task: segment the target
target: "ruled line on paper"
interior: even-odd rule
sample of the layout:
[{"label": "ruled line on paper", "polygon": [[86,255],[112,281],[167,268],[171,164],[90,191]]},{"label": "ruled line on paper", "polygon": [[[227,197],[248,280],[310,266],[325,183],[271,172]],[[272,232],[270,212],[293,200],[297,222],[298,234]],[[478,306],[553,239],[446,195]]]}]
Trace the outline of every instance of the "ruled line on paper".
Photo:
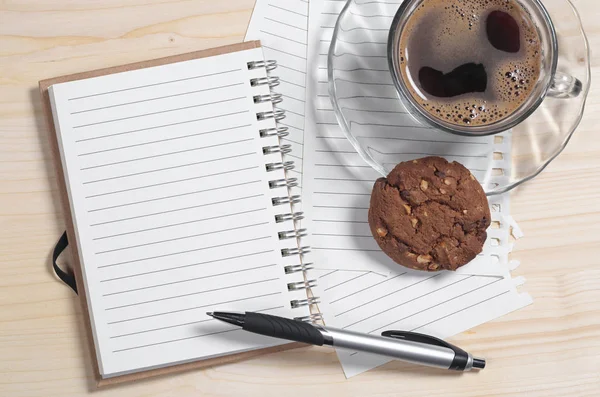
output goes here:
[{"label": "ruled line on paper", "polygon": [[[336,313],[336,317],[346,314],[359,308],[380,300],[395,294],[409,288],[431,279],[439,276],[439,274],[431,276],[422,279],[401,289],[393,291],[387,294],[367,302],[365,302],[360,305],[353,307],[352,308],[339,313]],[[348,327],[355,324],[353,324],[346,326]]]},{"label": "ruled line on paper", "polygon": [[[371,196],[371,193],[364,193],[344,192],[334,192],[320,191],[316,191],[312,193],[314,194],[333,195],[341,195],[346,196],[350,195],[365,196]],[[351,166],[342,166],[345,167],[353,167]]]},{"label": "ruled line on paper", "polygon": [[256,152],[248,152],[250,153],[245,153],[213,159],[202,161],[198,161],[190,163],[182,164],[174,166],[166,167],[133,173],[121,175],[113,176],[101,179],[91,181],[83,182],[83,184],[89,184],[130,177],[144,175],[151,173],[170,170],[183,168],[203,164],[210,163],[218,161],[226,160],[230,160],[235,158],[239,158],[256,154]]},{"label": "ruled line on paper", "polygon": [[133,115],[114,119],[110,119],[92,123],[76,125],[71,128],[81,128],[103,124],[116,122],[138,118],[154,115],[172,112],[189,109],[212,105],[217,104],[230,102],[239,100],[247,98],[245,97],[238,97],[207,103],[203,103],[185,106],[177,108],[172,109],[168,109],[147,113],[137,115]]},{"label": "ruled line on paper", "polygon": [[264,45],[263,46],[263,47],[273,51],[277,52],[294,57],[298,58],[299,59],[306,60],[306,57],[304,56],[297,55],[280,49]]},{"label": "ruled line on paper", "polygon": [[268,20],[275,23],[298,29],[303,31],[306,32],[306,28],[302,27],[295,26],[291,24],[285,23],[281,21],[279,21],[269,17],[264,17],[265,20]]},{"label": "ruled line on paper", "polygon": [[464,311],[479,305],[492,300],[500,296],[506,295],[507,294],[511,292],[509,291],[505,291],[501,293],[476,303],[470,305],[466,307],[439,318],[436,319],[428,323],[422,325],[418,327],[412,329],[411,332],[412,332],[424,327],[452,316],[456,314]]},{"label": "ruled line on paper", "polygon": [[379,252],[380,254],[381,250],[379,249],[373,249],[353,248],[345,248],[325,247],[314,247],[311,249],[316,250],[325,251],[329,250],[334,251],[352,251],[373,252]]},{"label": "ruled line on paper", "polygon": [[290,70],[301,74],[306,74],[306,71],[305,71],[288,66],[284,65],[279,65],[278,63],[278,68],[281,68]]},{"label": "ruled line on paper", "polygon": [[286,123],[280,122],[279,123],[280,125],[285,126],[290,128],[295,129],[299,131],[303,131],[302,129],[292,125]]},{"label": "ruled line on paper", "polygon": [[121,323],[128,322],[154,317],[177,313],[209,307],[231,303],[235,303],[252,299],[260,298],[264,297],[280,295],[282,293],[280,292],[265,294],[242,298],[220,302],[216,302],[208,304],[181,309],[158,313],[142,316],[130,318],[127,318],[115,321],[108,322],[107,324],[111,325]]},{"label": "ruled line on paper", "polygon": [[182,338],[181,338],[148,344],[124,348],[122,349],[113,350],[113,353],[117,353],[127,351],[148,347],[149,347],[181,341],[200,338],[202,337],[215,335],[238,331],[243,331],[241,328],[231,329],[198,335]]},{"label": "ruled line on paper", "polygon": [[338,270],[334,270],[332,271],[327,273],[319,277],[322,278],[323,278],[335,273],[339,271]]},{"label": "ruled line on paper", "polygon": [[166,138],[152,141],[148,141],[129,145],[110,148],[105,149],[89,153],[92,154],[105,153],[107,152],[128,149],[159,143],[163,143],[178,140],[195,137],[216,133],[226,131],[233,131],[242,128],[246,128],[251,126],[249,123],[244,125],[236,126],[209,131],[196,133],[173,137]]},{"label": "ruled line on paper", "polygon": [[115,194],[145,189],[159,186],[170,185],[176,183],[184,182],[194,180],[207,178],[240,172],[245,171],[252,170],[260,168],[260,166],[251,166],[238,169],[232,170],[209,174],[199,175],[187,178],[166,181],[164,182],[148,185],[119,190],[107,192],[100,193],[88,196],[85,198],[92,198]]},{"label": "ruled line on paper", "polygon": [[[282,82],[292,85],[302,88],[304,88],[305,87],[301,84],[294,83],[290,81],[280,78],[279,81]],[[303,114],[300,116],[304,116]]]},{"label": "ruled line on paper", "polygon": [[148,228],[140,229],[127,232],[123,232],[115,234],[107,235],[102,236],[93,238],[93,240],[101,240],[128,235],[150,231],[163,229],[195,223],[211,220],[219,219],[251,213],[265,210],[268,208],[264,207],[265,208],[253,209],[251,210],[238,212],[198,219],[175,223]]},{"label": "ruled line on paper", "polygon": [[[447,304],[447,303],[464,296],[476,291],[480,290],[488,286],[498,282],[503,279],[499,278],[489,283],[466,292],[455,296],[439,304],[434,305],[425,309],[419,311],[408,316],[403,317],[381,327],[380,327],[368,332],[372,333],[396,323],[430,310],[443,304]],[[425,294],[403,303],[401,305],[409,303],[413,301],[434,293],[447,287],[459,283],[475,276],[469,276],[441,288],[429,292]],[[383,312],[375,314],[375,316],[382,314],[400,306],[395,306]]]},{"label": "ruled line on paper", "polygon": [[288,94],[280,94],[285,98],[290,99],[303,103],[305,103],[305,101],[304,99],[300,99],[292,96]]},{"label": "ruled line on paper", "polygon": [[[210,319],[188,322],[180,324],[176,324],[157,328],[149,329],[144,330],[130,333],[111,336],[110,338],[113,339],[129,336],[142,334],[144,333],[151,332],[168,329],[179,327],[208,322],[215,321],[219,321],[215,319],[211,318]],[[283,308],[285,306],[278,306],[277,307],[273,307],[262,309],[252,311],[258,313],[262,313]]]},{"label": "ruled line on paper", "polygon": [[219,201],[198,205],[190,206],[151,213],[136,216],[132,217],[122,218],[111,220],[90,224],[91,227],[103,225],[120,222],[152,216],[162,215],[164,214],[182,211],[214,205],[255,198],[263,196],[263,193],[254,195]]},{"label": "ruled line on paper", "polygon": [[308,14],[306,14],[294,11],[290,9],[274,5],[271,3],[269,3],[269,7],[275,8],[277,9],[288,13],[292,13],[306,18],[307,16],[308,18]]},{"label": "ruled line on paper", "polygon": [[366,235],[354,234],[349,234],[331,233],[314,233],[311,235],[315,236],[319,236],[344,237],[348,237],[367,238],[372,238],[374,237],[370,234]]},{"label": "ruled line on paper", "polygon": [[[189,91],[181,93],[174,94],[157,97],[153,97],[145,99],[111,105],[77,111],[69,113],[72,115],[83,113],[91,112],[99,110],[111,109],[112,108],[129,105],[159,100],[163,99],[172,98],[203,92],[243,85],[243,83],[236,83],[232,84],[204,89]],[[215,103],[220,103],[218,102],[212,102]]]},{"label": "ruled line on paper", "polygon": [[270,32],[263,30],[261,30],[261,33],[269,35],[284,40],[299,44],[305,46],[306,46],[306,42],[303,42],[286,37]]},{"label": "ruled line on paper", "polygon": [[185,81],[206,77],[228,74],[234,72],[238,72],[243,69],[231,69],[233,70],[222,71],[204,75],[195,76],[155,83],[139,86],[127,88],[100,93],[96,93],[78,97],[68,98],[68,101],[70,101],[92,97],[97,96],[112,94],[127,91],[134,90],[142,88],[153,87],[171,83]]},{"label": "ruled line on paper", "polygon": [[333,222],[342,223],[353,223],[368,224],[368,222],[366,221],[347,220],[337,220],[329,219],[325,220],[321,219],[314,219],[313,222],[330,222],[335,223]]},{"label": "ruled line on paper", "polygon": [[[244,111],[239,111],[241,112],[229,113],[215,116],[211,116],[203,118],[181,121],[138,129],[131,130],[94,137],[92,137],[81,139],[74,141],[77,143],[89,141],[99,139],[107,138],[135,133],[139,132],[159,129],[169,127],[173,127],[193,123],[204,121],[217,118],[226,117],[233,115],[245,113]],[[244,128],[250,127],[252,124],[241,125],[243,126],[232,127],[231,129]],[[231,128],[225,128],[213,131],[216,132],[225,131]],[[147,144],[156,143],[154,142],[150,142]]]},{"label": "ruled line on paper", "polygon": [[198,277],[191,278],[165,283],[151,285],[138,288],[130,289],[109,293],[104,294],[101,296],[109,296],[118,295],[126,293],[133,292],[166,286],[175,285],[193,281],[207,279],[220,276],[246,272],[255,270],[260,269],[269,268],[278,265],[276,264],[272,264],[270,265],[258,266],[256,267],[239,269],[234,271],[225,272],[221,273]]},{"label": "ruled line on paper", "polygon": [[[217,190],[221,190],[236,187],[250,185],[261,182],[260,180],[251,181],[236,183],[232,185],[220,186],[209,189],[200,190],[196,190],[192,192],[188,192],[167,196],[157,197],[149,199],[109,206],[107,207],[97,208],[87,211],[90,212],[94,212],[107,210],[117,208],[127,207],[133,205],[149,203],[154,201],[167,200],[173,198],[188,196],[195,194],[205,193],[209,192],[213,192]],[[207,218],[210,219],[217,219],[215,218]],[[151,230],[150,228],[145,230]]]},{"label": "ruled line on paper", "polygon": [[229,257],[216,259],[214,260],[188,264],[180,266],[165,268],[153,271],[149,271],[140,273],[130,274],[124,276],[116,277],[111,278],[102,280],[99,282],[107,282],[148,275],[151,274],[161,273],[170,271],[180,269],[198,266],[212,263],[216,263],[230,260],[235,259],[244,258],[253,256],[266,254],[271,252],[274,250],[267,250]]},{"label": "ruled line on paper", "polygon": [[364,273],[359,275],[355,277],[340,283],[329,287],[324,290],[325,291],[327,291],[335,288],[353,281],[365,276],[369,274],[370,273],[366,272]]},{"label": "ruled line on paper", "polygon": [[273,279],[262,280],[245,283],[229,286],[222,287],[200,291],[190,293],[164,297],[162,298],[143,301],[124,305],[109,307],[105,308],[106,311],[119,309],[151,303],[191,296],[214,292],[247,286],[249,285],[260,284],[279,280],[279,278],[271,278]]},{"label": "ruled line on paper", "polygon": [[241,240],[220,244],[186,250],[148,257],[139,258],[126,261],[108,264],[98,266],[99,269],[104,268],[123,265],[133,263],[149,260],[162,258],[175,256],[188,253],[201,251],[209,249],[224,247],[239,244],[261,240],[268,239],[272,236],[263,236],[245,240]]},{"label": "ruled line on paper", "polygon": [[243,225],[219,230],[211,230],[210,232],[200,233],[190,235],[182,236],[175,238],[167,239],[140,244],[123,247],[115,248],[108,250],[96,252],[95,254],[98,255],[120,251],[137,248],[176,241],[179,241],[191,238],[222,233],[235,230],[239,230],[253,227],[266,225],[270,222],[258,222],[251,224],[247,225]]},{"label": "ruled line on paper", "polygon": [[403,272],[405,273],[398,274],[394,276],[388,277],[387,279],[359,290],[358,291],[354,291],[350,294],[341,297],[333,300],[328,303],[333,304],[343,300],[349,297],[360,293],[365,291],[396,279],[407,273],[408,272]]},{"label": "ruled line on paper", "polygon": [[81,170],[104,167],[121,164],[130,163],[137,161],[152,159],[168,156],[191,152],[201,150],[214,148],[218,147],[231,145],[239,143],[248,142],[254,140],[251,138],[246,138],[233,141],[215,144],[211,145],[207,145],[199,147],[165,153],[158,154],[150,156],[139,157],[121,161],[102,164],[100,164],[83,168]]},{"label": "ruled line on paper", "polygon": [[[371,169],[372,167],[368,165],[359,165],[339,164],[315,164],[315,167],[337,167],[345,169],[348,168],[360,168]],[[334,194],[336,193],[329,192],[329,194]],[[350,194],[352,193],[347,193]]]},{"label": "ruled line on paper", "polygon": [[[445,289],[451,286],[462,282],[474,276],[467,276],[461,279],[432,290],[430,290],[423,294],[386,309],[363,318],[350,324],[345,326],[345,328],[348,328],[380,315],[402,306],[419,299],[437,292]],[[424,279],[405,288],[406,289],[419,284],[434,277],[430,277]]]}]

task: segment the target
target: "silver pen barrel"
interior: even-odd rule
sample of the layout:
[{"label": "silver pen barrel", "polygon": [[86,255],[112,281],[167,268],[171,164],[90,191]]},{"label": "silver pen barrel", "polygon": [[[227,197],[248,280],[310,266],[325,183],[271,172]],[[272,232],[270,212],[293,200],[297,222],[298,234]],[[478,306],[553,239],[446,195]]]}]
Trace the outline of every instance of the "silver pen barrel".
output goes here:
[{"label": "silver pen barrel", "polygon": [[[317,327],[324,336],[324,344],[338,348],[345,349],[379,355],[416,364],[446,369],[450,369],[457,353],[450,348],[405,340],[401,340],[387,337],[365,334],[355,332],[332,328]],[[473,367],[473,359],[469,353],[463,371],[470,371]]]}]

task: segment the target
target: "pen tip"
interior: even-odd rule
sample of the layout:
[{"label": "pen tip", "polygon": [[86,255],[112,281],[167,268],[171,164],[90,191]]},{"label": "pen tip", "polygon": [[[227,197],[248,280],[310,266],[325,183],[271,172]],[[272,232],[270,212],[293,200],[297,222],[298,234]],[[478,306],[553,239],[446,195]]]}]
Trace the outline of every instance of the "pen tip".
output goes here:
[{"label": "pen tip", "polygon": [[473,368],[478,369],[484,369],[486,365],[486,363],[485,359],[477,358],[473,358]]},{"label": "pen tip", "polygon": [[213,312],[206,312],[207,315],[213,317],[214,317],[213,314]]}]

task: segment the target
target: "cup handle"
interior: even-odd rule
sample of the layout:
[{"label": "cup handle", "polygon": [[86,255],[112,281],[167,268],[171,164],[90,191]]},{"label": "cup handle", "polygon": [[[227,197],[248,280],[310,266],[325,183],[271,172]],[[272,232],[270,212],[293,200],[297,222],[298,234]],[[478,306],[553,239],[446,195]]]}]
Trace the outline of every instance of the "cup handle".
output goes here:
[{"label": "cup handle", "polygon": [[570,98],[577,97],[582,91],[582,82],[578,79],[570,75],[560,72],[556,72],[547,94],[548,96],[558,98]]}]

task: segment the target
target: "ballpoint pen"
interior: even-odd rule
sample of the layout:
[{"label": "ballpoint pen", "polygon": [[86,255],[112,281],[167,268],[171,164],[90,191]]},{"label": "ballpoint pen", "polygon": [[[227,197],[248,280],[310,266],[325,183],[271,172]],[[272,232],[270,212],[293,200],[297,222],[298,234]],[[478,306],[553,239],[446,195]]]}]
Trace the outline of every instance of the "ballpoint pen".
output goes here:
[{"label": "ballpoint pen", "polygon": [[483,369],[486,363],[484,359],[474,357],[465,351],[442,340],[431,336],[405,331],[386,331],[380,336],[365,334],[311,324],[300,321],[264,314],[251,312],[241,313],[217,312],[208,312],[207,315],[230,324],[238,326],[247,331],[262,335],[320,346],[328,346],[379,355],[416,364],[459,371],[469,371],[473,369]]}]

